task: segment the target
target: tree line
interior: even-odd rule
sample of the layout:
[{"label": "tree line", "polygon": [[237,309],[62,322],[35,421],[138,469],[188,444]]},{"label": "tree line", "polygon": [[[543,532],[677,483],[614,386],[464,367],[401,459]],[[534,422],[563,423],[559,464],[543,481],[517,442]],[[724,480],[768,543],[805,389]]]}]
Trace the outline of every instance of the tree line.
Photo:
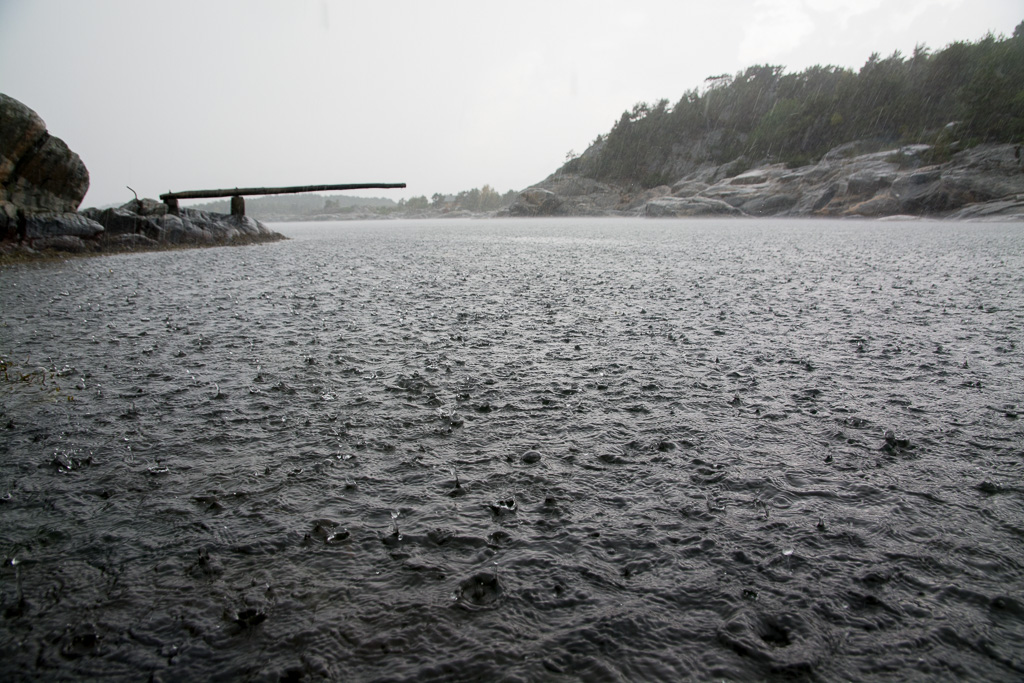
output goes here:
[{"label": "tree line", "polygon": [[724,164],[736,159],[736,173],[759,163],[783,162],[792,167],[815,162],[831,149],[848,142],[864,140],[899,144],[930,143],[935,162],[944,161],[955,151],[985,142],[1021,142],[1024,138],[1024,25],[1021,21],[1010,38],[988,35],[976,42],[957,42],[935,52],[920,44],[908,58],[897,51],[885,58],[873,53],[859,71],[833,66],[816,66],[788,75],[782,66],[756,65],[734,75],[725,74],[708,78],[702,90],[688,90],[674,106],[664,99],[653,104],[639,103],[621,116],[608,134],[599,136],[584,155],[569,154],[563,170],[602,180],[636,182],[648,188],[676,180],[680,170],[706,163]]},{"label": "tree line", "polygon": [[446,212],[461,210],[473,212],[484,212],[495,211],[511,204],[518,194],[514,189],[502,194],[486,184],[480,189],[475,188],[452,195],[447,195],[435,192],[429,200],[424,196],[413,197],[406,200],[398,200],[397,211],[424,211],[430,209]]}]

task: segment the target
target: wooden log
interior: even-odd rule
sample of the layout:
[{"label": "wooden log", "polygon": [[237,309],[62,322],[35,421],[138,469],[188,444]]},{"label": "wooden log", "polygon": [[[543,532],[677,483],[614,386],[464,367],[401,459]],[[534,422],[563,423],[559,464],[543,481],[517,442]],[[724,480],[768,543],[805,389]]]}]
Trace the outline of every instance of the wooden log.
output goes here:
[{"label": "wooden log", "polygon": [[374,189],[389,189],[406,188],[406,183],[359,183],[352,184],[296,186],[272,188],[262,187],[170,192],[159,195],[160,199],[167,203],[171,200],[184,199],[200,199],[256,195],[288,194],[297,193],[343,190]]}]

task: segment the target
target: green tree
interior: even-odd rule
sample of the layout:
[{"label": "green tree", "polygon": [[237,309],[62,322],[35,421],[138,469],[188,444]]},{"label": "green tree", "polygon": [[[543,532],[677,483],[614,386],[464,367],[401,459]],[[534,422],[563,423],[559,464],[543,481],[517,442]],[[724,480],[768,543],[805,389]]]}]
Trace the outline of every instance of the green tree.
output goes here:
[{"label": "green tree", "polygon": [[956,42],[936,52],[918,44],[909,59],[897,51],[885,58],[872,53],[858,72],[832,66],[813,66],[799,73],[785,74],[781,66],[756,65],[734,75],[723,74],[707,78],[701,91],[689,89],[673,107],[665,99],[653,105],[642,102],[622,113],[607,135],[598,137],[581,158],[569,160],[563,169],[593,177],[649,186],[674,179],[671,175],[680,164],[694,168],[707,163],[722,164],[743,157],[750,163],[781,159],[793,164],[810,163],[838,145],[857,140],[877,140],[884,145],[945,139],[948,122],[961,121],[962,145],[986,141],[1018,141],[1024,134],[1024,25],[1021,21],[1011,38],[987,36],[976,43]]}]

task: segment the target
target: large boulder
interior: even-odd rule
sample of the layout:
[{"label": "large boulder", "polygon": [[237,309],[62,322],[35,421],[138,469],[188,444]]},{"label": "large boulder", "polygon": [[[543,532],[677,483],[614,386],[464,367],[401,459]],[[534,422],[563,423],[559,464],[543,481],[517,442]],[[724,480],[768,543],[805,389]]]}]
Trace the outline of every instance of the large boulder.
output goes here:
[{"label": "large boulder", "polygon": [[6,188],[8,181],[12,176],[19,160],[47,134],[45,123],[35,112],[20,102],[0,92],[0,165],[0,186]]},{"label": "large boulder", "polygon": [[105,209],[87,208],[80,213],[85,216],[100,223],[105,229],[108,236],[131,234],[143,234],[153,238],[159,233],[159,227],[147,216],[137,214],[123,207]]},{"label": "large boulder", "polygon": [[61,140],[49,134],[43,121],[34,111],[16,99],[0,93],[0,240],[23,240],[30,243],[40,239],[48,239],[54,244],[73,244],[73,241],[51,240],[62,235],[91,239],[97,235],[97,224],[74,215],[89,187],[89,175],[81,159]]},{"label": "large boulder", "polygon": [[62,140],[49,134],[43,121],[34,111],[19,101],[0,93],[0,200],[25,211],[38,212],[73,212],[77,210],[89,187],[88,171],[79,156],[68,148]]},{"label": "large boulder", "polygon": [[157,228],[157,233],[148,235],[162,243],[180,245],[192,243],[199,244],[215,241],[212,237],[193,225],[192,220],[171,214],[167,214],[153,221]]},{"label": "large boulder", "polygon": [[509,214],[513,216],[547,216],[556,215],[563,201],[553,192],[536,187],[532,187],[520,192],[509,208]]},{"label": "large boulder", "polygon": [[522,191],[508,208],[502,210],[498,215],[521,216],[601,216],[614,214],[625,209],[624,204],[630,200],[630,192],[620,187],[575,174],[559,171],[537,184]]},{"label": "large boulder", "polygon": [[23,222],[23,238],[31,242],[41,239],[63,236],[71,236],[82,239],[96,239],[104,232],[104,228],[100,223],[78,213],[70,212],[62,213],[36,213],[28,214]]}]

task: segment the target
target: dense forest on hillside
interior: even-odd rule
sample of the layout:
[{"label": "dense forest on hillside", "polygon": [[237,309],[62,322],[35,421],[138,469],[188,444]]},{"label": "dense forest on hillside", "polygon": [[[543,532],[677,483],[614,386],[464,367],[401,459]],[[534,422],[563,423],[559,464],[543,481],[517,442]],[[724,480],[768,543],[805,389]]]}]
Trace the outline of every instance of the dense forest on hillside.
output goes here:
[{"label": "dense forest on hillside", "polygon": [[859,71],[832,66],[816,66],[788,75],[781,66],[758,65],[732,76],[726,74],[707,79],[703,90],[688,90],[674,106],[664,99],[654,104],[640,103],[624,113],[609,133],[598,137],[586,153],[578,157],[571,153],[562,170],[601,180],[638,183],[647,188],[674,181],[702,164],[735,162],[734,174],[761,163],[784,162],[793,167],[817,161],[830,149],[851,141],[872,140],[885,144],[927,143],[932,146],[933,161],[944,161],[957,150],[985,142],[1024,142],[1024,22],[1020,23],[1010,38],[989,35],[977,42],[956,42],[935,53],[920,45],[909,58],[897,52],[885,58],[873,53]]}]

